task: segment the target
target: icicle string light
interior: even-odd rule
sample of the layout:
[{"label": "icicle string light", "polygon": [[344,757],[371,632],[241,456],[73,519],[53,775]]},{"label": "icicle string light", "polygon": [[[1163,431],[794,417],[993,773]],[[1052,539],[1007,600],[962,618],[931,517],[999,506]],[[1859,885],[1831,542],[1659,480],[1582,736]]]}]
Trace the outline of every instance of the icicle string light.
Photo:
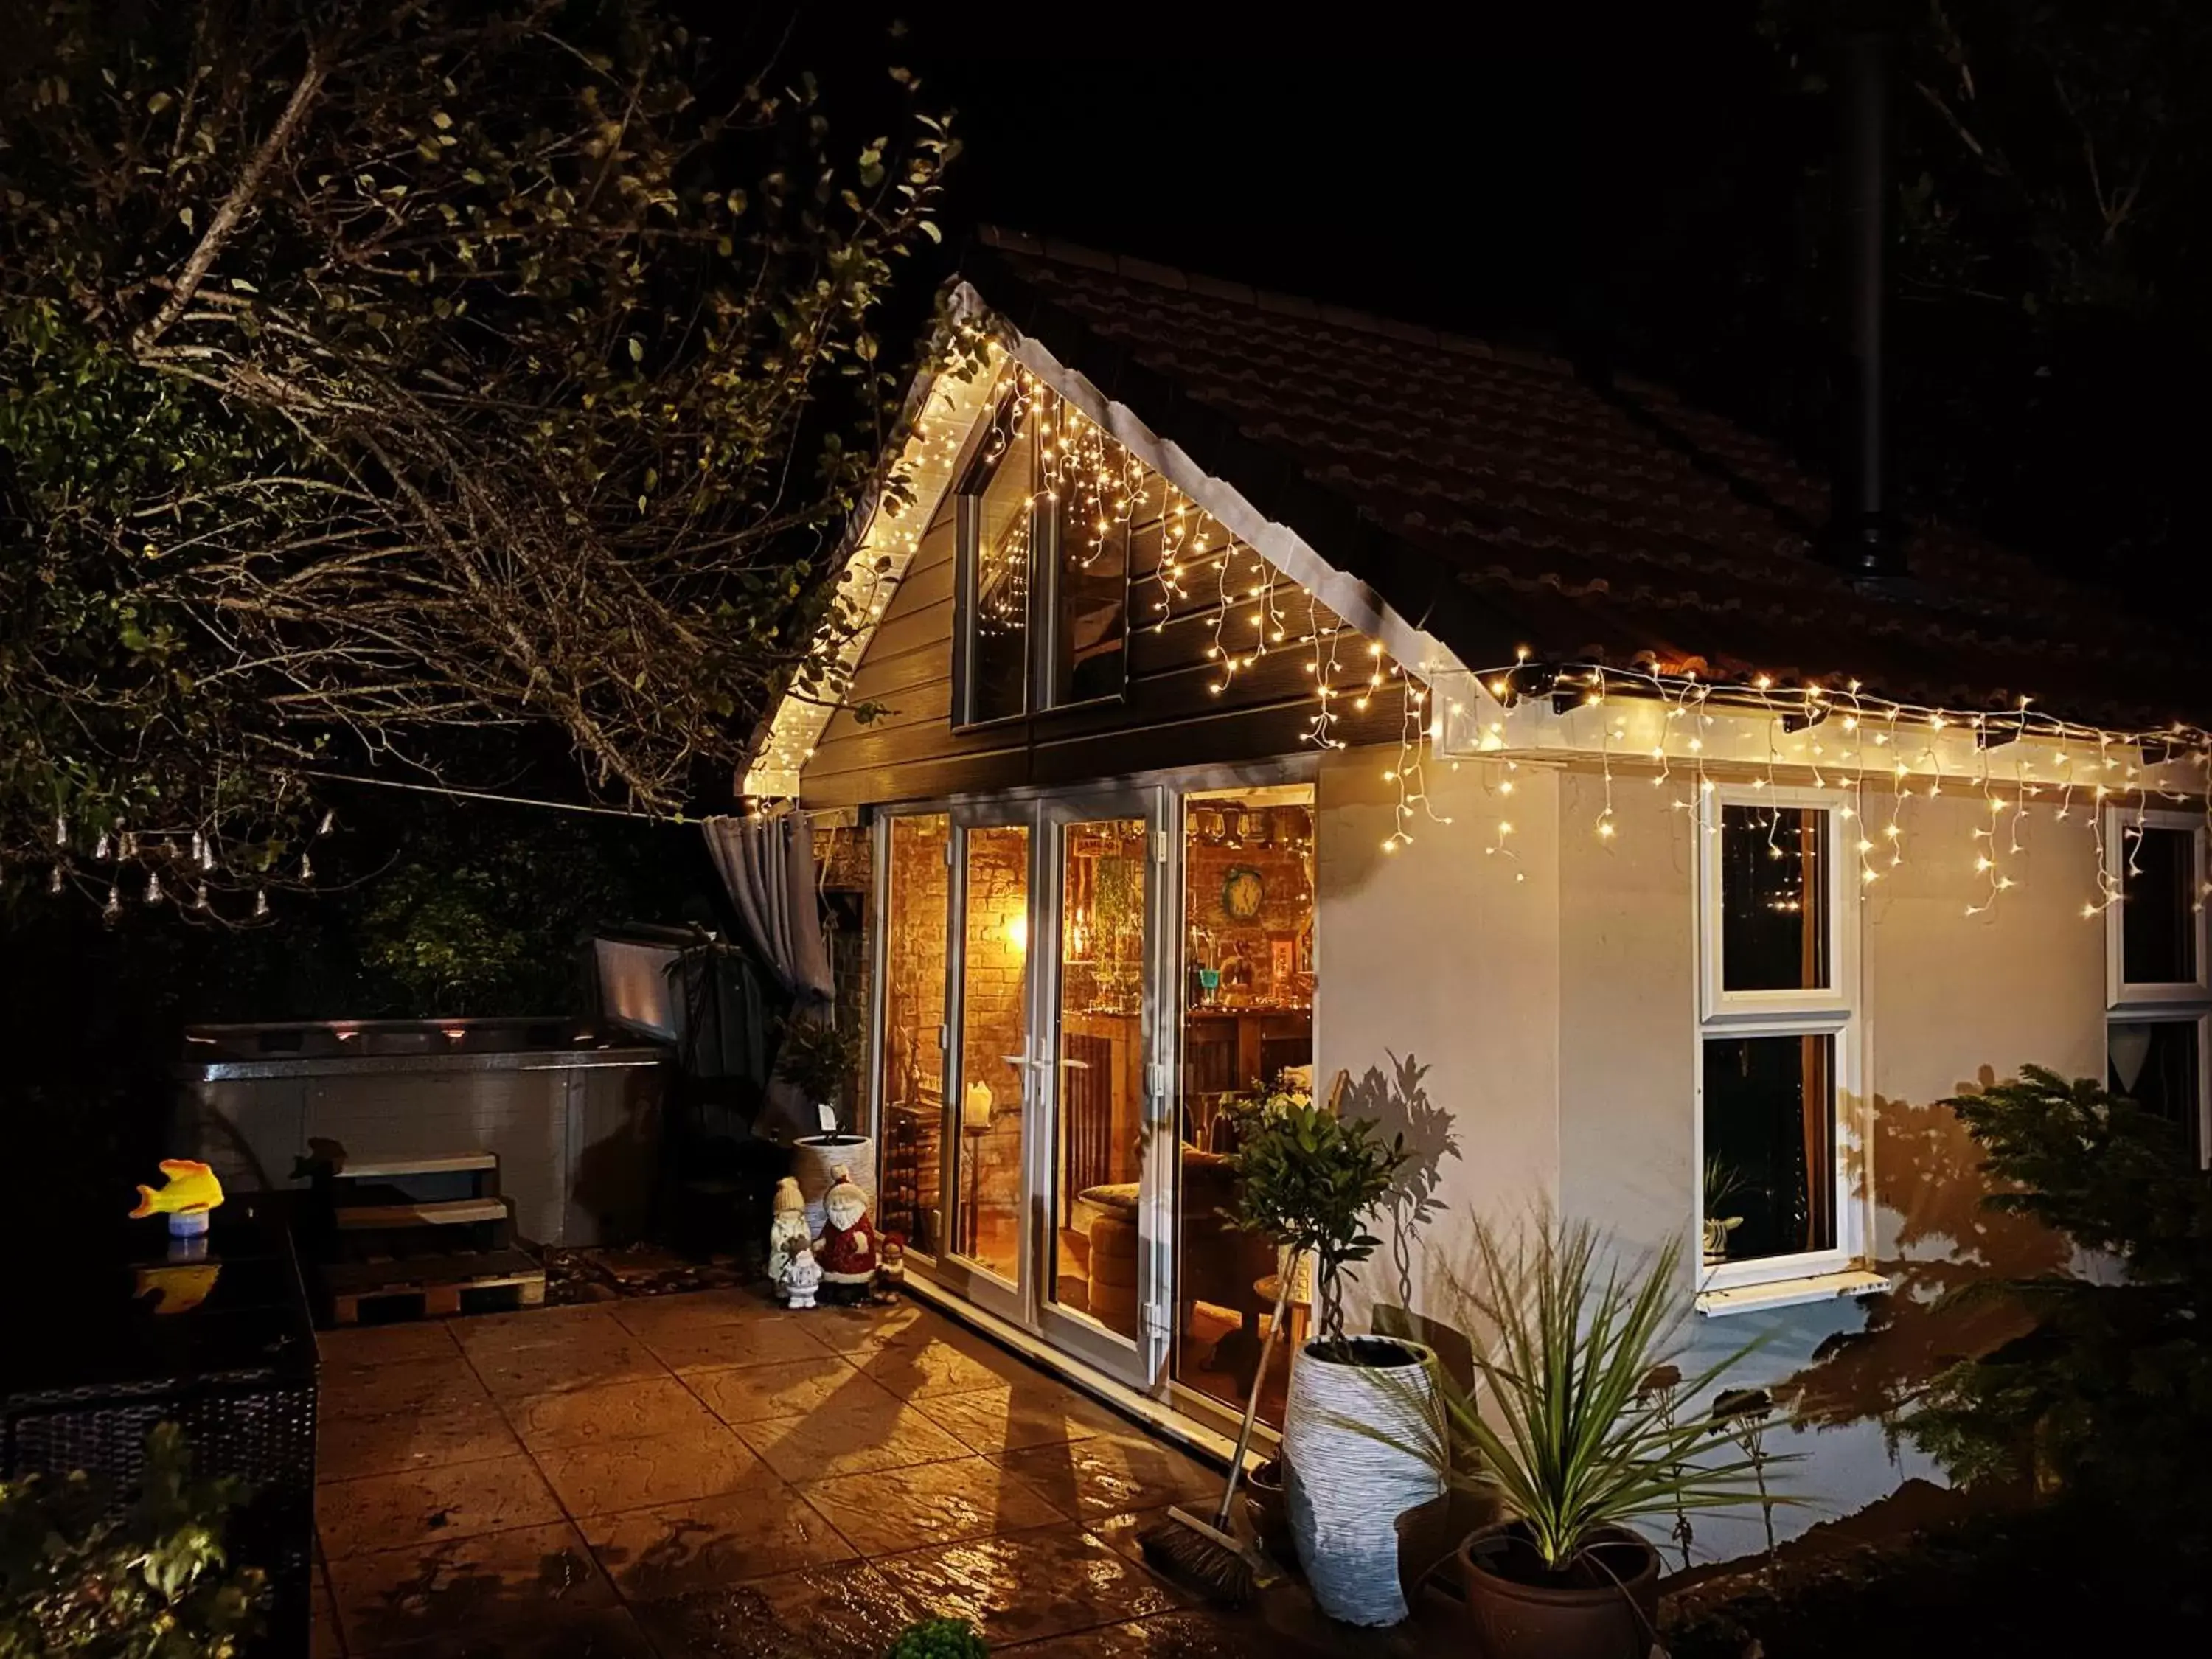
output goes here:
[{"label": "icicle string light", "polygon": [[[1723,709],[1743,717],[1752,751],[1737,743],[1728,762],[1753,773],[1745,787],[1755,792],[1780,787],[1783,766],[1804,769],[1814,789],[1842,789],[1849,801],[1835,809],[1850,830],[1863,890],[1904,864],[1906,800],[1940,798],[1945,773],[1968,776],[1987,814],[1968,830],[1967,862],[1978,891],[1965,914],[1984,917],[2027,878],[2026,819],[2040,806],[2057,823],[2072,818],[2079,793],[2088,793],[2097,888],[2081,914],[2094,917],[2119,900],[2137,859],[2153,799],[2202,803],[2208,834],[2212,834],[2212,731],[2180,723],[2159,730],[2118,731],[2045,714],[2024,696],[2009,710],[1978,712],[1910,703],[1872,695],[1855,678],[1838,690],[1817,684],[1784,688],[1764,674],[1739,684],[1706,682],[1693,673],[1575,663],[1533,665],[1525,649],[1515,665],[1471,677],[1506,708],[1547,698],[1553,715],[1572,719],[1617,690],[1651,696],[1660,716],[1643,737],[1617,750],[1630,722],[1607,711],[1565,748],[1595,750],[1606,793],[1594,830],[1604,840],[1617,830],[1612,792],[1614,768],[1622,758],[1648,757],[1663,787],[1679,757],[1692,764],[1695,800],[1711,795],[1710,732]],[[1891,782],[1890,813],[1879,828],[1868,818],[1868,783],[1886,769]],[[1504,722],[1493,720],[1479,727],[1479,739],[1446,752],[1477,755],[1509,746]],[[2038,776],[2033,743],[2057,744],[2052,775]],[[2082,750],[2094,744],[2094,784],[2081,779]],[[1781,736],[1802,733],[1796,755],[1784,751]],[[2197,902],[2212,899],[2212,877],[2200,880]],[[1911,759],[1900,733],[1908,727],[1918,735]],[[2106,813],[2118,810],[2122,834],[2109,833]],[[1962,737],[1973,744],[1970,763],[1959,761]],[[2179,782],[2172,775],[2185,765],[2192,775]],[[1465,705],[1451,703],[1453,714],[1466,719]]]}]

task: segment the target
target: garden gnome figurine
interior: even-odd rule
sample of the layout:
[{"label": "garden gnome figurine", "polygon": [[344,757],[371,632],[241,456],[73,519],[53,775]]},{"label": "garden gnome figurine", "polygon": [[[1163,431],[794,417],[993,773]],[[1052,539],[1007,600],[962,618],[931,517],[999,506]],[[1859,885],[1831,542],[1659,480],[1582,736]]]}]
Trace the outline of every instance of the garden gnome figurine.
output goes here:
[{"label": "garden gnome figurine", "polygon": [[779,1182],[773,1197],[771,1225],[768,1243],[768,1263],[772,1285],[780,1294],[787,1291],[787,1278],[793,1262],[792,1245],[810,1245],[803,1198],[796,1179],[787,1176]]},{"label": "garden gnome figurine", "polygon": [[795,1310],[811,1309],[817,1305],[817,1292],[824,1277],[804,1235],[788,1243],[781,1279],[789,1307]]},{"label": "garden gnome figurine", "polygon": [[814,1243],[820,1261],[823,1297],[831,1302],[849,1304],[866,1300],[872,1284],[878,1263],[877,1241],[867,1212],[865,1195],[843,1169],[836,1170],[823,1200],[826,1219],[823,1236]]},{"label": "garden gnome figurine", "polygon": [[905,1241],[902,1235],[893,1231],[881,1236],[878,1242],[879,1254],[878,1264],[871,1293],[871,1299],[880,1305],[896,1302],[903,1288]]}]

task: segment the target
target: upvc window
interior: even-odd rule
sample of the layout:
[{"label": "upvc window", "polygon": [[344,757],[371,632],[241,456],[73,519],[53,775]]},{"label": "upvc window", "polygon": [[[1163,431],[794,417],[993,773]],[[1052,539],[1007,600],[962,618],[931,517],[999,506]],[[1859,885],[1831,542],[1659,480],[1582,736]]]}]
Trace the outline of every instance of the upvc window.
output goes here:
[{"label": "upvc window", "polygon": [[2106,843],[2117,870],[2117,900],[2107,907],[2107,1085],[2169,1120],[2187,1138],[2199,1162],[2212,1163],[2212,1077],[2208,1077],[2207,1055],[2212,1053],[2212,978],[2208,978],[2206,895],[2209,889],[2205,820],[2186,812],[2107,810],[2105,823]]},{"label": "upvc window", "polygon": [[1845,1168],[1849,1102],[1857,1097],[1859,1012],[1858,908],[1855,827],[1834,794],[1825,791],[1717,787],[1705,795],[1698,866],[1700,1000],[1697,1141],[1701,1289],[1720,1290],[1843,1272],[1859,1257],[1863,1238]]},{"label": "upvc window", "polygon": [[1130,546],[1143,519],[1158,521],[1162,491],[1138,464],[1047,392],[1003,395],[959,489],[954,724],[971,727],[1118,697],[1126,689]]}]

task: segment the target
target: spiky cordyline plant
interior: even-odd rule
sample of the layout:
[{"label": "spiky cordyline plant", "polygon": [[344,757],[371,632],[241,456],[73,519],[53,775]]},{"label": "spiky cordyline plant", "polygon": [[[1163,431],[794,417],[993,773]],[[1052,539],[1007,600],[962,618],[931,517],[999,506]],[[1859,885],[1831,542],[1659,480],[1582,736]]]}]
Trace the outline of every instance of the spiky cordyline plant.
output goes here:
[{"label": "spiky cordyline plant", "polygon": [[[1560,1221],[1540,1212],[1509,1242],[1478,1221],[1472,1258],[1462,1270],[1446,1273],[1443,1317],[1477,1337],[1474,1389],[1437,1375],[1453,1437],[1476,1457],[1454,1459],[1454,1480],[1492,1491],[1522,1526],[1547,1573],[1567,1571],[1606,1528],[1760,1500],[1759,1468],[1741,1452],[1733,1421],[1674,1412],[1645,1382],[1656,1369],[1679,1361],[1688,1307],[1682,1293],[1679,1243],[1640,1257],[1623,1257],[1613,1239],[1586,1223]],[[1758,1345],[1750,1343],[1680,1382],[1671,1393],[1680,1400],[1702,1395]],[[1788,1459],[1765,1456],[1767,1468]]]}]

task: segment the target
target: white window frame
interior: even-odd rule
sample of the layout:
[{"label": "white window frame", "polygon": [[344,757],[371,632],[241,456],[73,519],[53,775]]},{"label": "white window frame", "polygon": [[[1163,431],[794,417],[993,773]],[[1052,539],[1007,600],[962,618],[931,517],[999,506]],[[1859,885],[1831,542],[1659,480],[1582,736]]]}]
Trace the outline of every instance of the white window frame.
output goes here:
[{"label": "white window frame", "polygon": [[[2208,978],[2208,911],[2203,901],[2207,879],[2207,836],[2205,818],[2199,814],[2166,810],[2131,811],[2123,808],[2105,809],[2106,855],[2120,884],[2118,896],[2106,906],[2107,1009],[2141,1008],[2163,1004],[2212,1003],[2212,978]],[[2126,832],[2139,828],[2185,831],[2191,835],[2194,854],[2195,975],[2190,981],[2132,983],[2124,981],[2125,880],[2128,855]]]},{"label": "white window frame", "polygon": [[[2207,948],[2212,948],[2212,911],[2206,903],[2208,872],[2212,866],[2206,819],[2197,813],[2169,810],[2105,809],[2106,843],[2121,883],[2119,896],[2106,906],[2107,1000],[2104,1058],[2106,1079],[2111,1077],[2111,1034],[2113,1025],[2189,1022],[2197,1027],[2197,1144],[2202,1164],[2212,1168],[2212,976]],[[2124,979],[2126,831],[2138,827],[2185,831],[2192,838],[2194,877],[2195,976],[2191,981],[2132,983]]]},{"label": "white window frame", "polygon": [[[1704,1217],[1705,1119],[1705,1051],[1707,1040],[1741,1037],[1827,1036],[1831,1038],[1833,1143],[1831,1152],[1835,1243],[1832,1248],[1706,1267],[1698,1257],[1696,1284],[1701,1294],[1847,1273],[1866,1260],[1867,1227],[1850,1173],[1863,1146],[1852,1103],[1862,1099],[1864,1073],[1860,897],[1856,882],[1845,880],[1845,870],[1856,871],[1848,803],[1831,790],[1728,785],[1706,790],[1700,811],[1697,893],[1700,995],[1696,1035],[1692,1240],[1701,1244]],[[1820,811],[1827,813],[1826,918],[1830,985],[1818,989],[1729,992],[1723,988],[1721,826],[1724,806]]]}]

